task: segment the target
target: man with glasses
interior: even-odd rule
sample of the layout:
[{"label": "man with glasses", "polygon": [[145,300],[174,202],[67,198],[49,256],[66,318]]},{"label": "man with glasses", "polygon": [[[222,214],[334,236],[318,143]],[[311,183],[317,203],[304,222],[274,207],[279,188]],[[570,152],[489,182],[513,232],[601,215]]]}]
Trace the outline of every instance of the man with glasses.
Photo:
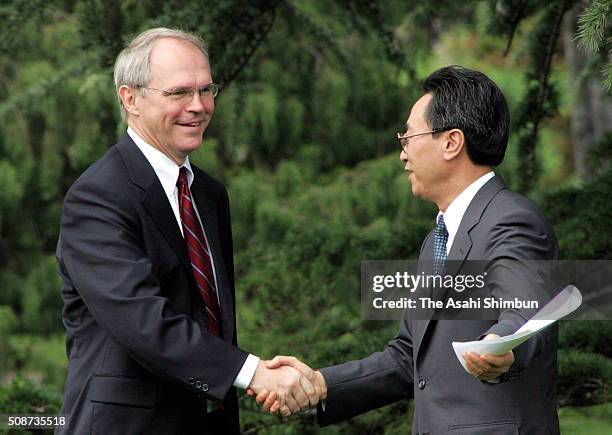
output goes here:
[{"label": "man with glasses", "polygon": [[[301,371],[323,390],[318,411],[319,422],[325,426],[405,398],[414,398],[413,434],[496,435],[525,434],[559,434],[555,394],[557,327],[553,326],[511,351],[499,356],[465,353],[469,375],[456,358],[451,343],[494,338],[514,333],[530,316],[513,309],[500,310],[497,320],[416,320],[407,314],[401,323],[398,335],[389,342],[385,349],[364,359],[314,371],[293,357],[277,357],[267,364],[270,368],[288,365]],[[432,261],[434,274],[441,274],[449,259],[461,264],[466,260],[556,260],[558,249],[554,233],[533,203],[507,189],[503,181],[491,170],[504,159],[509,133],[509,115],[506,101],[500,89],[482,73],[458,66],[449,66],[434,72],[424,82],[424,94],[414,105],[406,124],[406,132],[397,134],[402,148],[400,156],[414,195],[434,203],[438,208],[434,229],[423,242],[419,260]],[[508,299],[526,295],[546,298],[539,287],[519,276],[501,281],[500,294]],[[263,392],[256,397],[266,411],[288,410],[275,400],[275,394]]]},{"label": "man with glasses", "polygon": [[63,319],[67,332],[68,371],[62,412],[68,421],[57,433],[76,434],[239,434],[236,388],[276,391],[293,412],[317,403],[319,393],[297,370],[286,366],[278,370],[267,369],[257,357],[237,347],[236,334],[233,254],[228,197],[223,185],[190,162],[189,154],[201,146],[204,133],[212,118],[219,86],[213,82],[205,43],[196,35],[160,27],[140,34],[117,56],[114,77],[122,117],[128,126],[126,135],[75,182],[66,195],[57,254],[62,279]]}]

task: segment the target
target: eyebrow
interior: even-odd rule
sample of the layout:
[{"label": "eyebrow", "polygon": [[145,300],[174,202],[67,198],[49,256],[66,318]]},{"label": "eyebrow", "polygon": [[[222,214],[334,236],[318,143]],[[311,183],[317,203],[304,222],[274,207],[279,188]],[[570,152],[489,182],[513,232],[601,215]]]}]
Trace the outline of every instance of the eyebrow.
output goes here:
[{"label": "eyebrow", "polygon": [[159,88],[161,89],[170,92],[176,92],[176,91],[188,89],[190,87],[177,86],[173,86],[171,87]]},{"label": "eyebrow", "polygon": [[411,130],[410,124],[407,122],[406,123],[406,131],[409,132],[407,131]]},{"label": "eyebrow", "polygon": [[[174,91],[185,90],[194,89],[193,87],[189,86],[173,86],[175,87],[165,88],[169,91]],[[209,86],[213,83],[211,82],[212,83],[208,83],[196,88],[195,89],[199,90]]]}]

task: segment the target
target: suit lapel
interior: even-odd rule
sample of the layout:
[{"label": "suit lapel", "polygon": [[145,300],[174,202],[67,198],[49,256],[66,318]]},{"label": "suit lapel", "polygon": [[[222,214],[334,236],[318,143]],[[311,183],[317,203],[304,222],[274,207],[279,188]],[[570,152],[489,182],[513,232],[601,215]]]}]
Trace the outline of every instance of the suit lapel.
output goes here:
[{"label": "suit lapel", "polygon": [[[423,247],[419,256],[419,264],[417,272],[419,274],[422,272],[429,275],[432,271],[433,261],[432,263],[433,255],[433,230],[428,235],[424,242]],[[416,320],[412,322],[413,327],[414,353],[415,351],[414,360],[418,361],[419,352],[424,335],[429,325],[429,320]],[[424,290],[427,292],[426,297],[430,297],[430,291]]]},{"label": "suit lapel", "polygon": [[[166,240],[173,250],[191,278],[193,278],[192,271],[186,244],[164,190],[156,174],[144,155],[140,151],[127,133],[117,145],[130,174],[133,183],[139,187],[143,192],[141,200],[145,208]],[[221,317],[224,338],[231,340],[234,332],[233,309],[233,304],[220,244],[217,223],[216,205],[205,194],[205,184],[201,177],[194,177],[191,190],[211,248],[217,281],[219,294]]]},{"label": "suit lapel", "polygon": [[124,159],[133,183],[143,190],[143,195],[141,199],[143,205],[170,246],[186,269],[191,273],[191,267],[188,257],[187,248],[177,223],[176,218],[161,184],[156,174],[144,155],[140,151],[127,133],[117,145]]},{"label": "suit lapel", "polygon": [[227,272],[221,247],[219,233],[217,211],[215,203],[206,195],[206,188],[203,177],[195,176],[191,187],[191,191],[206,234],[207,239],[211,250],[217,283],[217,290],[219,294],[219,305],[221,316],[221,322],[224,338],[231,341],[234,333],[234,310],[230,285],[227,278]]},{"label": "suit lapel", "polygon": [[[482,215],[490,202],[499,191],[506,187],[502,179],[496,175],[483,186],[476,194],[470,203],[463,216],[449,253],[447,257],[447,261],[452,261],[446,265],[445,274],[450,275],[456,275],[467,258],[472,246],[472,240],[470,237],[470,232],[479,222]],[[414,322],[418,325],[414,334],[415,348],[415,360],[417,360],[421,344],[428,329],[432,318],[419,322]],[[433,260],[433,233],[430,233],[426,242],[422,253],[419,259],[421,261],[429,261]],[[437,292],[433,295],[436,300],[443,300],[449,289]]]}]

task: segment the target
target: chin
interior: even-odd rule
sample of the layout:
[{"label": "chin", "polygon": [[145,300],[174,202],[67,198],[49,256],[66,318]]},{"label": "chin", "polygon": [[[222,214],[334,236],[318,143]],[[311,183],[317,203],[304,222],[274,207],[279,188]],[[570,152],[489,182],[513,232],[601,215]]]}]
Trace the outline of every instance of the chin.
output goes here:
[{"label": "chin", "polygon": [[202,144],[203,140],[202,138],[190,138],[180,142],[178,149],[182,152],[186,154],[188,154],[193,151],[197,150]]}]

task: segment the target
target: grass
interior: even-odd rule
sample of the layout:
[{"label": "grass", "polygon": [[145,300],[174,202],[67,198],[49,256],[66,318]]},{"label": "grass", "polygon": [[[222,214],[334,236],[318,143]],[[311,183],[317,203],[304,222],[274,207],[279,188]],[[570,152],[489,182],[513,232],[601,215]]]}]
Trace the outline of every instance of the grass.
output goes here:
[{"label": "grass", "polygon": [[[20,360],[21,375],[50,390],[55,394],[61,394],[66,370],[66,360],[64,350],[64,334],[58,334],[47,337],[23,334],[10,336],[9,341],[11,348],[17,353],[13,356]],[[587,407],[567,407],[559,410],[561,434],[566,435],[589,435],[612,434],[612,401],[605,404]]]},{"label": "grass", "polygon": [[560,423],[562,435],[589,435],[612,434],[612,402],[604,404],[589,407],[573,408],[575,407],[563,408],[559,410]]}]

